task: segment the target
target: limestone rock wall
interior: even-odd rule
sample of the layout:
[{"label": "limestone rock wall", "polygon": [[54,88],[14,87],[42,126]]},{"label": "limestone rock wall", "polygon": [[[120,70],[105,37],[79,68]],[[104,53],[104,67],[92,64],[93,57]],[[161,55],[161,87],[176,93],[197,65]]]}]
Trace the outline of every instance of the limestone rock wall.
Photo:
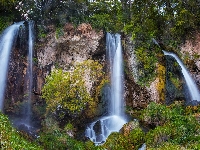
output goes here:
[{"label": "limestone rock wall", "polygon": [[92,59],[93,56],[98,54],[103,56],[104,58],[105,56],[101,55],[105,52],[105,48],[101,47],[100,49],[100,45],[99,41],[102,40],[104,35],[103,32],[98,32],[98,33],[93,30],[89,24],[82,24],[80,25],[75,29],[72,24],[66,24],[63,31],[63,35],[56,37],[56,31],[51,32],[48,36],[48,40],[46,44],[39,47],[37,54],[38,61],[38,65],[43,68],[48,65],[52,65],[54,66],[58,65],[63,68],[66,69],[75,62],[81,62],[88,59]]}]

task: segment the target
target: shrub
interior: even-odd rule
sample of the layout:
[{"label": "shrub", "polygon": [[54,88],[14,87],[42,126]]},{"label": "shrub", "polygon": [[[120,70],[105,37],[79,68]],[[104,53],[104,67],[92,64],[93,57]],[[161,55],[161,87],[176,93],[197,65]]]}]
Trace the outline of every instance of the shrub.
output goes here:
[{"label": "shrub", "polygon": [[128,140],[125,136],[117,132],[114,132],[110,134],[107,139],[103,146],[105,148],[109,150],[123,150],[121,149],[125,150],[129,150],[134,148],[134,147]]},{"label": "shrub", "polygon": [[42,97],[45,98],[47,105],[47,112],[50,111],[50,112],[59,111],[63,113],[58,117],[63,118],[65,114],[66,112],[70,115],[75,117],[79,115],[85,108],[87,103],[89,103],[92,101],[92,97],[91,97],[89,92],[86,87],[86,83],[85,78],[90,78],[88,79],[92,82],[98,81],[99,77],[102,75],[101,71],[102,67],[99,63],[91,60],[88,60],[84,62],[76,65],[74,70],[73,71],[69,71],[67,72],[60,69],[56,69],[52,71],[52,72],[46,79],[46,83],[43,88],[42,91]]},{"label": "shrub", "polygon": [[153,102],[149,104],[146,109],[143,110],[141,117],[142,121],[143,121],[147,124],[153,125],[156,126],[166,124],[164,123],[169,122],[170,119],[172,114],[170,110],[170,109],[165,106],[161,104],[157,104]]},{"label": "shrub", "polygon": [[[154,125],[157,127],[154,129],[152,129],[147,133],[145,138],[147,146],[153,148],[157,148],[164,144],[169,142],[170,146],[178,147],[182,147],[188,144],[189,143],[194,143],[195,147],[199,147],[195,143],[199,141],[200,139],[200,125],[196,119],[191,114],[187,115],[186,114],[187,111],[183,109],[182,103],[175,102],[175,103],[167,107],[167,106],[162,105],[154,103],[149,104],[149,106],[143,111],[142,116],[142,121],[143,121],[148,124]],[[172,142],[175,145],[171,145]]]},{"label": "shrub", "polygon": [[132,130],[128,136],[128,138],[129,142],[133,145],[132,148],[136,150],[138,150],[145,141],[145,135],[141,128],[134,128],[136,129]]}]

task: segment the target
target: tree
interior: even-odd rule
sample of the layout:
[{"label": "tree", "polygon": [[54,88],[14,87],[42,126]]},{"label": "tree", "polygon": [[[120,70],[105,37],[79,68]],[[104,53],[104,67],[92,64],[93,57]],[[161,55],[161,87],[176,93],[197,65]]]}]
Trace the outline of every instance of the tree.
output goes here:
[{"label": "tree", "polygon": [[57,111],[62,112],[60,116],[62,118],[66,114],[70,115],[71,116],[76,116],[80,115],[82,111],[86,108],[86,104],[93,100],[86,86],[86,82],[85,78],[89,79],[92,83],[99,80],[97,79],[102,75],[101,70],[102,70],[102,66],[97,62],[90,60],[88,60],[84,62],[76,65],[73,71],[67,71],[67,72],[60,69],[56,69],[52,71],[50,75],[46,77],[46,83],[43,88],[42,91],[42,97],[46,100],[47,106],[47,112],[53,112]]}]

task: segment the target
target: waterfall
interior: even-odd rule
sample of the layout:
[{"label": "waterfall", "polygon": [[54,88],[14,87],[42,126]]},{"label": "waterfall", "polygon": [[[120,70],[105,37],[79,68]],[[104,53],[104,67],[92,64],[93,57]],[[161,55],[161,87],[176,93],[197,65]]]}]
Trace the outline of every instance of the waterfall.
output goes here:
[{"label": "waterfall", "polygon": [[122,48],[120,34],[117,34],[113,35],[109,33],[107,33],[106,38],[106,51],[107,59],[109,67],[110,78],[111,84],[110,82],[111,89],[111,93],[109,109],[110,113],[109,116],[107,116],[103,117],[96,121],[90,124],[87,128],[85,133],[86,137],[89,137],[91,141],[92,141],[96,144],[99,144],[105,142],[106,138],[113,132],[118,132],[121,128],[126,122],[125,115],[124,116],[123,101],[124,90],[123,81],[124,77],[123,68],[123,63]]},{"label": "waterfall", "polygon": [[173,53],[169,52],[163,50],[164,54],[164,55],[168,55],[174,57],[178,63],[182,70],[182,72],[186,82],[186,84],[188,88],[191,99],[191,101],[197,100],[195,101],[200,101],[200,94],[197,86],[191,76],[182,62],[179,58],[178,56]]},{"label": "waterfall", "polygon": [[108,33],[107,34],[107,44],[106,42],[107,48],[107,56],[110,64],[111,84],[111,114],[113,115],[122,116],[123,112],[123,90],[124,87],[123,86],[123,66],[122,49],[120,35],[118,34],[112,35]]},{"label": "waterfall", "polygon": [[29,21],[29,33],[28,48],[28,70],[27,68],[28,73],[27,71],[28,77],[28,95],[27,110],[26,116],[25,116],[27,124],[30,124],[31,108],[32,91],[33,75],[33,61],[32,63],[33,57],[33,45],[34,37],[33,33],[34,27],[34,23],[33,21]]},{"label": "waterfall", "polygon": [[12,25],[5,29],[5,31],[1,34],[0,39],[0,65],[1,69],[0,74],[0,110],[3,110],[3,106],[4,96],[6,86],[7,76],[8,67],[10,56],[11,51],[14,44],[16,40],[16,38],[18,34],[18,32],[20,25],[23,25],[23,22],[19,22]]}]

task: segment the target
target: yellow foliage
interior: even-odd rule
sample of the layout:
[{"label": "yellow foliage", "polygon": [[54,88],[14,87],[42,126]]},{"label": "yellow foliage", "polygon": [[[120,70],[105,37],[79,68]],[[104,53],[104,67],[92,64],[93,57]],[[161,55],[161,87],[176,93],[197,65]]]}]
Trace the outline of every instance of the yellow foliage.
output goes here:
[{"label": "yellow foliage", "polygon": [[156,87],[159,94],[159,98],[161,102],[163,102],[165,98],[165,67],[163,65],[159,64],[157,66],[157,70],[156,71],[158,80],[157,85]]}]

